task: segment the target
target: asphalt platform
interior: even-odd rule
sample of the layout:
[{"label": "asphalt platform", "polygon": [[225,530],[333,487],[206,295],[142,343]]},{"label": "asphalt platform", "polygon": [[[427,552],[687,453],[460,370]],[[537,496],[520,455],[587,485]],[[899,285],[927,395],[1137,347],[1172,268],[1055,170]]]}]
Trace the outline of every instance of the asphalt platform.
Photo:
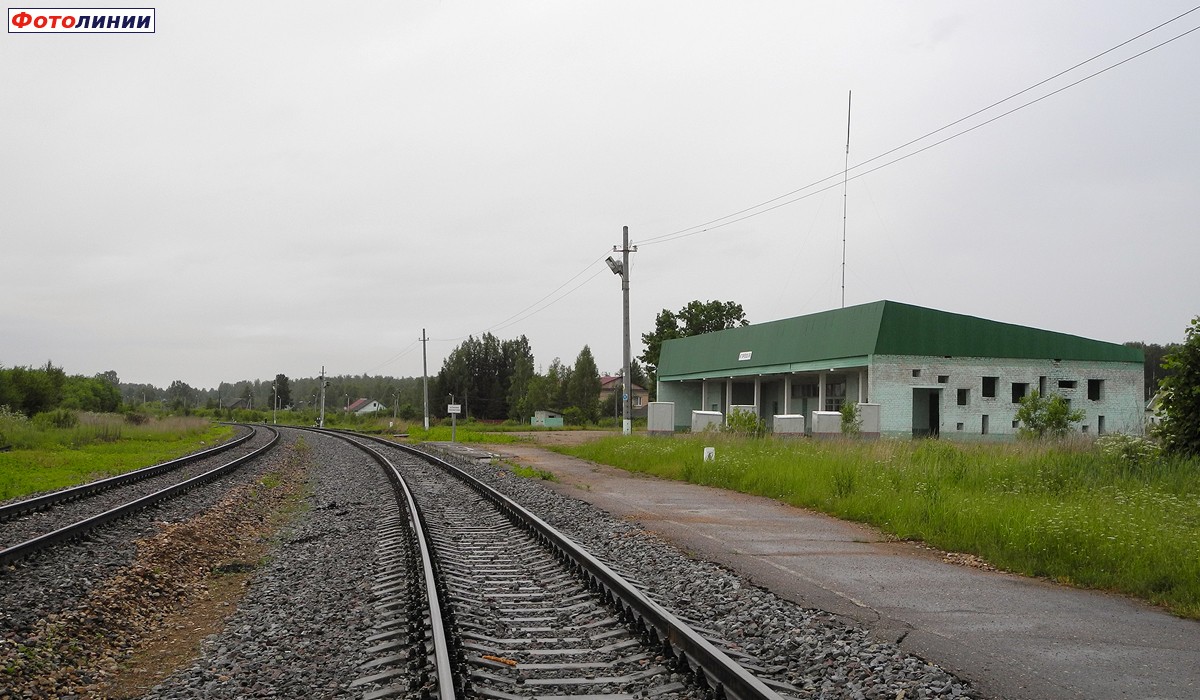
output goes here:
[{"label": "asphalt platform", "polygon": [[485,459],[489,453],[554,473],[558,482],[545,482],[549,488],[593,504],[615,516],[633,521],[693,556],[725,565],[783,598],[849,618],[887,640],[972,682],[987,698],[1019,700],[1200,699],[1200,622],[1181,619],[1154,607],[1122,596],[1081,590],[988,569],[974,558],[938,552],[913,543],[891,541],[874,529],[754,496],[638,475],[523,444],[484,447],[440,444],[468,456]]}]

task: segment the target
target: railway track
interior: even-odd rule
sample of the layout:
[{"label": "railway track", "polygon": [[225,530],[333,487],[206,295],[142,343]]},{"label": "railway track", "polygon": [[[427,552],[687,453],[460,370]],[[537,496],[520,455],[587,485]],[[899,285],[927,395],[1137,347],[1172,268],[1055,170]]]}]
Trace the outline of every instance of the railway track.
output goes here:
[{"label": "railway track", "polygon": [[[6,663],[20,670],[17,698],[69,692],[79,697],[109,696],[97,671],[136,646],[158,615],[190,615],[176,606],[184,589],[170,577],[179,574],[219,580],[230,563],[255,569],[221,631],[205,639],[198,657],[167,676],[138,686],[144,700],[263,697],[486,698],[501,700],[556,697],[575,700],[775,697],[892,700],[898,697],[968,697],[966,687],[940,670],[817,611],[803,611],[725,570],[684,556],[628,524],[514,474],[503,464],[486,465],[454,455],[432,461],[392,443],[281,428],[287,446],[221,480],[237,489],[205,488],[91,533],[83,539],[0,572],[0,697],[4,697]],[[218,528],[195,530],[195,523],[217,512],[220,522],[233,522],[235,511],[275,488],[271,483],[293,485],[293,519],[274,538],[270,556],[260,559],[221,554],[221,543],[249,540]],[[452,477],[453,468],[519,500],[525,508]],[[141,537],[173,543],[161,559],[147,561],[142,554]],[[197,567],[190,533],[196,533],[213,550]],[[600,557],[579,556],[563,533],[584,543]],[[83,634],[75,637],[55,637],[65,619]],[[707,647],[739,664],[710,664]],[[167,630],[191,630],[192,620],[177,617]],[[141,621],[103,617],[114,606]],[[379,454],[369,459],[349,439]],[[409,490],[392,491],[402,474]],[[74,509],[79,500],[47,511]],[[273,439],[262,429],[255,441]],[[28,515],[0,525],[3,531]]]},{"label": "railway track", "polygon": [[176,497],[228,474],[246,462],[261,456],[275,446],[279,439],[278,431],[270,428],[261,431],[251,427],[246,434],[228,443],[175,460],[87,484],[0,506],[0,566],[6,566],[39,552],[81,537],[111,522]]},{"label": "railway track", "polygon": [[676,698],[701,696],[742,700],[773,700],[799,693],[784,682],[760,679],[693,628],[643,594],[637,587],[531,512],[462,470],[432,455],[384,441],[340,435],[369,453],[388,471],[407,514],[388,523],[376,588],[381,619],[364,675],[355,683],[369,700],[423,693],[445,700],[455,697],[484,697],[499,700],[552,696],[590,699]]}]

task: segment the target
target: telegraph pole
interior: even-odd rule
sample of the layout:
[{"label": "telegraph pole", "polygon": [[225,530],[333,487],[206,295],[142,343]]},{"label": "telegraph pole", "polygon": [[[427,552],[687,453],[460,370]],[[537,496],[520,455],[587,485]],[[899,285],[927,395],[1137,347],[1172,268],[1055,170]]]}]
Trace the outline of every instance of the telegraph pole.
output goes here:
[{"label": "telegraph pole", "polygon": [[613,246],[613,252],[622,252],[622,260],[618,262],[609,257],[606,261],[613,272],[621,275],[623,302],[623,363],[622,430],[624,435],[631,435],[632,426],[632,405],[631,398],[632,386],[630,370],[631,362],[629,288],[629,253],[638,251],[636,246],[630,247],[628,226],[623,226],[623,241],[621,247]]},{"label": "telegraph pole", "polygon": [[427,432],[430,426],[428,389],[427,356],[426,350],[428,338],[425,330],[423,327],[421,340],[422,344],[423,374],[423,396],[424,418],[424,428]]},{"label": "telegraph pole", "polygon": [[320,410],[318,427],[323,429],[324,425],[325,399],[325,393],[326,385],[324,368],[322,365],[320,376]]}]

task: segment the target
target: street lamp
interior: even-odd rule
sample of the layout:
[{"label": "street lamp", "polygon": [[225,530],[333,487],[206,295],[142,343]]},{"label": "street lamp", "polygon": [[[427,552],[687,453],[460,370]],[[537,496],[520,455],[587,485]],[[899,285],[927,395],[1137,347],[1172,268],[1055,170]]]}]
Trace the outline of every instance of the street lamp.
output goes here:
[{"label": "street lamp", "polygon": [[273,420],[273,424],[277,424],[277,418],[276,414],[278,407],[278,402],[277,385],[273,383],[272,385],[273,397],[273,410],[272,414]]}]

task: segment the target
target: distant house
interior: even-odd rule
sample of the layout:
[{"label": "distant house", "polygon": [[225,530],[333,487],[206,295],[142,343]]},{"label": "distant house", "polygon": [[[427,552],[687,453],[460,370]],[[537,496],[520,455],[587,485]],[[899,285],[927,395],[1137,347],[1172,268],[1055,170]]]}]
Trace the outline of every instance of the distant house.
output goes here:
[{"label": "distant house", "polygon": [[364,415],[374,413],[379,411],[386,410],[385,406],[375,400],[365,398],[361,398],[349,404],[345,411],[348,413],[352,413],[356,415]]},{"label": "distant house", "polygon": [[224,408],[232,410],[240,410],[249,408],[248,400],[244,398],[239,398],[227,403]]},{"label": "distant house", "polygon": [[549,410],[536,410],[531,420],[531,426],[548,427],[564,427],[562,414]]},{"label": "distant house", "polygon": [[1146,404],[1145,411],[1145,424],[1147,428],[1156,428],[1162,421],[1163,415],[1162,408],[1163,390],[1158,390]]},{"label": "distant house", "polygon": [[[605,375],[600,378],[600,385],[599,400],[607,407],[615,393],[619,398],[623,393],[623,377],[618,375]],[[649,398],[649,393],[647,389],[633,382],[631,386],[631,404],[634,417],[646,417],[647,409]]]}]

